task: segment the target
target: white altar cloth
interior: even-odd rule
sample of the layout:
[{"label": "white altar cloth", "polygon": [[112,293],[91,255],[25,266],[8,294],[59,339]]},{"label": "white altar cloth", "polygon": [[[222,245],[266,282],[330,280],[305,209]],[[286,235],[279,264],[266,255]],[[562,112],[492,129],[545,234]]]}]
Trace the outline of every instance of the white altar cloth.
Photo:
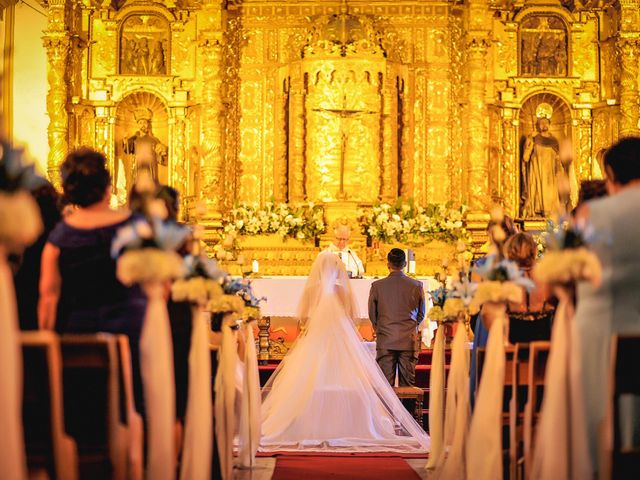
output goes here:
[{"label": "white altar cloth", "polygon": [[[302,294],[307,277],[297,276],[281,277],[264,277],[253,279],[252,284],[254,294],[258,297],[266,297],[265,301],[260,304],[262,316],[289,317],[296,317],[298,305]],[[368,297],[371,284],[378,278],[350,279],[352,289],[357,303],[357,319],[368,319]],[[432,277],[418,278],[423,283],[427,304],[429,304],[428,290],[438,288],[438,282]]]}]

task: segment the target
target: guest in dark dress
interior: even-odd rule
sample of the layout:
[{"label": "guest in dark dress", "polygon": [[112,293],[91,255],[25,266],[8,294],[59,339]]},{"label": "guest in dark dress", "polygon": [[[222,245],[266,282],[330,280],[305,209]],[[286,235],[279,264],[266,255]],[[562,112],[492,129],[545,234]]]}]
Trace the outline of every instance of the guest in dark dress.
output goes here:
[{"label": "guest in dark dress", "polygon": [[61,218],[59,207],[60,199],[57,192],[51,183],[47,182],[31,192],[39,207],[43,223],[43,232],[37,240],[20,254],[15,256],[15,263],[14,280],[19,321],[21,330],[38,330],[37,308],[39,295],[39,287],[42,252],[49,235]]},{"label": "guest in dark dress", "polygon": [[111,243],[118,230],[131,219],[131,212],[110,210],[111,182],[105,158],[101,153],[88,149],[80,149],[68,155],[61,168],[64,194],[67,200],[76,207],[51,233],[43,251],[38,315],[41,328],[66,332],[87,333],[102,332],[125,334],[129,337],[132,355],[132,367],[137,408],[142,409],[142,391],[139,364],[139,340],[146,307],[146,298],[138,287],[125,287],[116,277],[116,263],[110,253]]}]

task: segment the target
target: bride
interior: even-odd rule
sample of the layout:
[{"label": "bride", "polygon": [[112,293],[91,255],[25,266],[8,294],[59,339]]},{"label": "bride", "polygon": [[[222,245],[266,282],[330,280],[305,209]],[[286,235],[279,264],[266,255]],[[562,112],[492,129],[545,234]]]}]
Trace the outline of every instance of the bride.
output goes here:
[{"label": "bride", "polygon": [[295,344],[264,387],[263,392],[261,451],[379,452],[383,451],[421,453],[428,451],[430,439],[401,403],[372,356],[367,350],[353,322],[356,308],[346,271],[338,256],[330,252],[322,252],[312,266],[299,307],[299,315],[302,331]]}]

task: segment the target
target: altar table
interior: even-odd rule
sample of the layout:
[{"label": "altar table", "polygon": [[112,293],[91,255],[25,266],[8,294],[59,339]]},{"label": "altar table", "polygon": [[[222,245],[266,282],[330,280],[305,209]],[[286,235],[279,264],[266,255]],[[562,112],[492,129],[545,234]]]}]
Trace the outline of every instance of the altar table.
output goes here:
[{"label": "altar table", "polygon": [[[269,317],[268,327],[264,323],[262,329],[269,328],[270,341],[265,338],[261,344],[261,350],[274,348],[266,344],[279,344],[277,357],[281,356],[288,348],[295,339],[298,333],[297,320],[297,308],[307,280],[307,276],[274,276],[272,277],[261,277],[251,280],[255,296],[267,298],[260,305],[262,317]],[[356,319],[360,333],[364,339],[369,341],[373,339],[373,329],[368,317],[368,298],[371,285],[377,278],[370,277],[359,279],[350,279],[351,287],[356,300],[357,311]],[[439,284],[433,277],[422,277],[417,279],[423,283],[428,311],[430,304],[429,291],[438,288]],[[423,330],[423,342],[429,346],[434,329],[436,326],[434,322],[424,322],[424,326],[430,326]],[[262,333],[266,337],[266,332]]]},{"label": "altar table", "polygon": [[[261,312],[263,316],[280,317],[296,317],[298,305],[307,279],[307,276],[292,277],[262,277],[254,279],[251,283],[256,297],[267,297],[261,304]],[[356,300],[357,310],[356,315],[359,320],[368,320],[368,298],[371,285],[377,278],[350,279],[351,287]],[[417,278],[424,284],[425,296],[428,302],[428,291],[438,288],[438,282],[432,277]]]}]

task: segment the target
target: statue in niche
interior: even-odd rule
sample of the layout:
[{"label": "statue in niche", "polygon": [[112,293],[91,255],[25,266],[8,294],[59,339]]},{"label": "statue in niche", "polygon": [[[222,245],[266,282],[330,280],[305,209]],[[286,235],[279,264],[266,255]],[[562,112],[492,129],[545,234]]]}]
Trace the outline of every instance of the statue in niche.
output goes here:
[{"label": "statue in niche", "polygon": [[521,26],[521,38],[520,42],[521,50],[521,72],[522,76],[556,77],[566,76],[568,72],[568,54],[567,33],[565,25],[559,18],[551,16],[530,16],[524,20]]},{"label": "statue in niche", "polygon": [[132,136],[123,138],[123,147],[124,153],[133,157],[133,169],[134,175],[141,168],[148,168],[154,180],[158,180],[158,165],[167,165],[168,149],[159,139],[155,137],[151,131],[151,123],[153,114],[151,110],[147,108],[137,108],[134,112],[134,117],[139,129]]},{"label": "statue in niche", "polygon": [[167,47],[169,40],[168,26],[165,20],[159,16],[149,15],[135,15],[126,19],[121,30],[120,53],[120,73],[125,74],[150,76],[167,74]]},{"label": "statue in niche", "polygon": [[[550,132],[551,118],[550,106],[542,103],[538,108],[536,127],[537,133],[529,135],[525,140],[522,158],[523,172],[523,216],[528,218],[535,217],[546,217],[559,212],[561,206],[566,210],[571,208],[571,181],[575,181],[575,177],[572,178],[571,155],[561,155],[561,145],[557,138]],[[566,157],[564,162],[562,157]]]}]

